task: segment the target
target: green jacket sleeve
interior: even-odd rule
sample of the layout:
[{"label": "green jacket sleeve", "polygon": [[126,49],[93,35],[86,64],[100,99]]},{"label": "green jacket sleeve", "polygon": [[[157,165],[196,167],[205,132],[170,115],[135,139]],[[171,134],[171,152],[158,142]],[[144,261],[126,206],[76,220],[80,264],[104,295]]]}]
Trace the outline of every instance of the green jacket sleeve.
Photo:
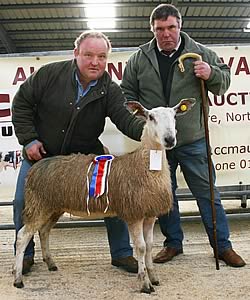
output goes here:
[{"label": "green jacket sleeve", "polygon": [[38,94],[42,93],[43,87],[41,83],[46,81],[42,77],[41,71],[39,70],[31,75],[19,88],[13,100],[12,107],[12,120],[14,127],[15,133],[20,144],[25,146],[32,141],[38,138],[38,135],[35,129],[35,115],[37,104],[39,98]]},{"label": "green jacket sleeve", "polygon": [[220,59],[216,53],[212,50],[207,48],[204,52],[203,59],[205,61],[210,65],[211,69],[211,74],[208,80],[206,80],[206,84],[208,91],[216,95],[221,95],[225,93],[228,89],[230,85],[231,81],[230,69],[226,64],[222,63]]}]

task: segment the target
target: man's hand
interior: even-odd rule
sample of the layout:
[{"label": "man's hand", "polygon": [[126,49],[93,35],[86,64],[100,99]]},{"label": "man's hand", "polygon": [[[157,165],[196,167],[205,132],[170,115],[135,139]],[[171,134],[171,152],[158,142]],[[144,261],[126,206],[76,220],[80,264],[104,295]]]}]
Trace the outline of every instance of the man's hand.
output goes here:
[{"label": "man's hand", "polygon": [[43,158],[42,154],[46,154],[46,152],[44,148],[42,143],[40,141],[36,141],[34,144],[27,148],[26,147],[26,152],[29,160],[33,160],[37,161]]},{"label": "man's hand", "polygon": [[198,61],[198,60],[194,62],[194,70],[195,76],[201,79],[205,80],[209,79],[211,72],[211,68],[208,63],[207,63],[203,61]]}]

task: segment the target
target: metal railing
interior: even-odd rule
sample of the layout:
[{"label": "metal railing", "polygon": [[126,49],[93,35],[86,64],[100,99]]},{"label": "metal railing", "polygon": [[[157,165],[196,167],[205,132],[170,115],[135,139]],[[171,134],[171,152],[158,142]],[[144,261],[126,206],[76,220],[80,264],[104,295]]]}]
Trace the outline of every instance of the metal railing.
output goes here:
[{"label": "metal railing", "polygon": [[[250,185],[241,185],[234,186],[229,186],[219,187],[220,192],[221,200],[241,200],[241,207],[244,210],[239,211],[239,209],[233,212],[227,213],[228,218],[250,218],[250,209],[247,209],[247,200],[250,199]],[[80,221],[72,220],[70,221],[66,221],[58,222],[55,227],[58,228],[74,228],[78,227],[99,226],[104,226],[104,220],[84,220]],[[184,189],[177,192],[177,196],[180,201],[191,201],[195,200],[194,196],[190,192],[188,189]],[[199,215],[181,215],[181,221],[188,221],[201,220]],[[14,229],[14,224],[0,224],[0,230],[7,230]],[[13,206],[13,201],[0,202],[0,206]]]}]

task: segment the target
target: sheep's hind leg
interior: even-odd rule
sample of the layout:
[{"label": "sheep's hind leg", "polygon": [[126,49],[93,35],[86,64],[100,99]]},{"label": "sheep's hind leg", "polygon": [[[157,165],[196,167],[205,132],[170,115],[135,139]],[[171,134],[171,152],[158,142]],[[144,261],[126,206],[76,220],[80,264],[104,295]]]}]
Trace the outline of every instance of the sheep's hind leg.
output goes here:
[{"label": "sheep's hind leg", "polygon": [[141,220],[134,223],[132,223],[128,224],[129,232],[135,246],[138,262],[138,276],[141,286],[140,292],[145,293],[149,294],[154,291],[154,289],[148,276],[146,268],[145,261],[146,245],[144,240],[143,231],[143,220]]},{"label": "sheep's hind leg", "polygon": [[24,286],[22,279],[23,259],[25,250],[28,244],[35,232],[30,228],[26,225],[24,225],[18,232],[17,236],[16,247],[16,255],[14,264],[13,268],[14,282],[14,286],[18,288],[23,288]]},{"label": "sheep's hind leg", "polygon": [[159,281],[157,276],[154,270],[152,257],[153,237],[153,232],[155,221],[156,218],[146,218],[144,221],[143,225],[143,229],[144,239],[146,243],[146,247],[145,262],[148,273],[149,278],[152,284],[157,286],[159,285]]},{"label": "sheep's hind leg", "polygon": [[50,250],[49,247],[49,237],[50,231],[54,225],[55,225],[62,213],[58,214],[56,214],[52,215],[48,221],[41,226],[39,230],[39,234],[42,252],[43,260],[47,265],[49,271],[57,271],[58,269],[51,256]]}]

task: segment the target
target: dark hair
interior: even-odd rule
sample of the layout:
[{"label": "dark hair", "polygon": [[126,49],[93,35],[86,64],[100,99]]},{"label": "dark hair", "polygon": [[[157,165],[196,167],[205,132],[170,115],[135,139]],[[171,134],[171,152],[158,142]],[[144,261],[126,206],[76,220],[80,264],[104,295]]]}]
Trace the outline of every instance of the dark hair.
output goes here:
[{"label": "dark hair", "polygon": [[159,4],[152,12],[150,18],[150,24],[152,28],[155,20],[168,20],[166,19],[170,16],[173,16],[177,18],[178,23],[181,24],[181,15],[179,11],[174,5],[168,4]]},{"label": "dark hair", "polygon": [[82,41],[88,38],[100,38],[104,39],[107,45],[109,53],[111,50],[111,45],[110,41],[106,35],[99,31],[89,30],[87,30],[80,34],[81,35],[77,37],[74,43],[76,49],[77,48],[79,51],[79,47]]}]

